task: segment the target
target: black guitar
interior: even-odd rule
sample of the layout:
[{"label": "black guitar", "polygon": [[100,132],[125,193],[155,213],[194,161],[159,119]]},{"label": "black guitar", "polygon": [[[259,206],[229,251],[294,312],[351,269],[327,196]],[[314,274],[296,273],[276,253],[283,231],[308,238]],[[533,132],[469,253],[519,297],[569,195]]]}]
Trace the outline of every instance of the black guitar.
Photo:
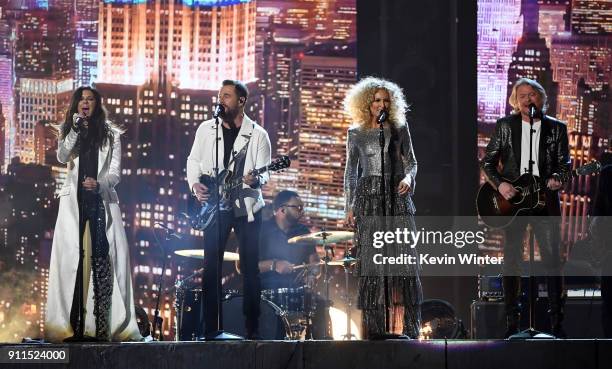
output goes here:
[{"label": "black guitar", "polygon": [[[503,228],[511,224],[517,214],[528,210],[544,208],[545,202],[545,185],[538,177],[527,174],[523,174],[514,181],[503,179],[512,185],[517,190],[517,194],[508,201],[488,182],[482,185],[477,193],[476,205],[479,216],[486,225],[492,228]],[[598,173],[601,168],[601,164],[597,161],[593,161],[564,175],[560,176],[560,180],[564,182],[573,177]]]},{"label": "black guitar", "polygon": [[[233,190],[242,186],[244,176],[234,177],[234,173],[226,169],[219,173],[219,182],[215,177],[203,174],[200,178],[200,183],[206,186],[210,195],[209,199],[195,208],[198,208],[190,214],[189,218],[193,229],[205,231],[216,220],[216,208],[217,198],[219,198],[220,204],[220,210],[229,210],[232,208],[231,199],[231,194]],[[290,167],[291,161],[288,156],[282,156],[270,164],[261,168],[251,171],[250,174],[256,176],[266,172],[275,172]],[[217,189],[217,183],[221,184]]]}]

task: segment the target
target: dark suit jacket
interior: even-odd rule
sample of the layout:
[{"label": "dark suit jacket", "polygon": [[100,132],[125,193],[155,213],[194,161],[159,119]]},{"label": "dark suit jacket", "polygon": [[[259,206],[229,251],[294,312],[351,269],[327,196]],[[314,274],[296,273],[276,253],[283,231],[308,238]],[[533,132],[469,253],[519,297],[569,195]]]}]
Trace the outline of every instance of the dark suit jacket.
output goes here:
[{"label": "dark suit jacket", "polygon": [[[487,146],[485,156],[481,163],[482,168],[489,180],[497,187],[504,179],[514,180],[525,172],[520,169],[521,157],[522,119],[520,114],[513,114],[500,119],[496,123],[496,128]],[[566,125],[557,119],[545,115],[542,120],[539,145],[538,170],[543,184],[555,174],[567,174],[570,170],[570,162],[567,131]],[[560,215],[558,192],[546,190],[546,206],[549,215]],[[501,172],[497,169],[501,161]]]}]

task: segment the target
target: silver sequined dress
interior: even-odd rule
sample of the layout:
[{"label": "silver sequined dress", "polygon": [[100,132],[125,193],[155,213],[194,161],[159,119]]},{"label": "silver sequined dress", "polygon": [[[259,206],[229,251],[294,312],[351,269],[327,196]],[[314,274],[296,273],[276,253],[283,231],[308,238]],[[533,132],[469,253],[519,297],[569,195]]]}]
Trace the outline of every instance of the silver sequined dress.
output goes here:
[{"label": "silver sequined dress", "polygon": [[[394,227],[401,226],[411,230],[415,229],[413,216],[415,209],[411,196],[414,191],[417,163],[413,150],[410,134],[407,126],[391,128],[387,126],[384,131],[385,141],[384,153],[385,173],[385,209],[384,214],[381,190],[381,160],[379,138],[379,129],[349,128],[347,138],[347,161],[344,180],[344,187],[346,199],[345,211],[353,210],[356,224],[355,244],[357,257],[367,263],[376,253],[380,253],[381,249],[374,248],[372,237],[375,231],[383,231],[395,229],[381,229],[380,219],[383,214],[392,219]],[[368,271],[361,260],[357,269],[359,276],[359,288],[358,305],[362,312],[363,334],[365,338],[386,332],[386,314],[401,311],[403,315],[402,332],[412,338],[418,337],[420,326],[420,307],[422,295],[417,266],[403,265],[401,270],[395,270],[392,276],[384,270]],[[397,188],[401,180],[410,185],[410,193],[402,196],[397,193]],[[394,252],[403,252],[416,256],[416,250],[407,247],[403,250],[394,249]],[[392,306],[388,311],[384,306]]]}]

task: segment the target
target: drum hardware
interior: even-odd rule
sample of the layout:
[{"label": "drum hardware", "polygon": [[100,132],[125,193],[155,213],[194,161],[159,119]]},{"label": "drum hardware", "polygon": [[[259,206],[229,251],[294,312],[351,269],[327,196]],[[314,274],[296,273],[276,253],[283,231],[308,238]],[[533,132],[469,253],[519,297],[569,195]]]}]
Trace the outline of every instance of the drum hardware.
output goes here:
[{"label": "drum hardware", "polygon": [[[185,249],[183,250],[177,250],[173,252],[177,255],[187,257],[198,259],[204,259],[205,255],[203,249]],[[239,261],[239,254],[237,253],[229,252],[225,251],[223,259],[225,261]]]},{"label": "drum hardware", "polygon": [[[347,231],[326,231],[324,228],[322,231],[294,237],[288,240],[289,244],[305,243],[323,246],[325,254],[321,262],[323,266],[323,271],[325,287],[325,308],[328,309],[332,304],[330,297],[329,285],[330,281],[328,270],[335,255],[334,248],[331,244],[352,240],[355,232]],[[328,335],[322,339],[334,339]]]},{"label": "drum hardware", "polygon": [[327,231],[323,230],[323,231],[311,233],[290,238],[288,241],[289,244],[295,244],[302,243],[318,245],[324,245],[332,243],[337,243],[352,240],[353,238],[354,232],[348,231]]},{"label": "drum hardware", "polygon": [[346,315],[347,321],[347,331],[345,335],[343,335],[343,340],[351,340],[357,337],[351,332],[351,318],[352,302],[351,295],[349,292],[349,281],[350,267],[357,263],[358,259],[354,258],[350,256],[346,256],[345,258],[338,260],[331,261],[328,265],[342,265],[344,270],[345,278],[345,300],[347,307],[347,311]]},{"label": "drum hardware", "polygon": [[159,307],[162,293],[163,293],[163,280],[166,268],[166,262],[168,253],[165,246],[173,237],[180,240],[182,237],[175,232],[175,231],[164,224],[156,221],[154,225],[165,230],[166,234],[165,233],[164,245],[160,242],[154,230],[153,234],[163,254],[162,261],[161,275],[160,276],[154,316],[152,330],[153,341],[159,328],[159,335],[156,340],[163,341],[163,328],[162,330],[163,320],[160,315]]}]

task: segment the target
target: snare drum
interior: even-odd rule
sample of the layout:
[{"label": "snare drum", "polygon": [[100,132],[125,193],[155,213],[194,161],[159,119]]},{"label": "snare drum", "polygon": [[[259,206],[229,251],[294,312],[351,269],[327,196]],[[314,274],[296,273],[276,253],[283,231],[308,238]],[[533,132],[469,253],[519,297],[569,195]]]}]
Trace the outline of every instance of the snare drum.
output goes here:
[{"label": "snare drum", "polygon": [[299,313],[308,314],[315,311],[315,302],[314,295],[309,287],[300,287],[296,288],[283,288],[262,290],[262,299],[266,299],[274,303],[285,312],[290,313]]}]

